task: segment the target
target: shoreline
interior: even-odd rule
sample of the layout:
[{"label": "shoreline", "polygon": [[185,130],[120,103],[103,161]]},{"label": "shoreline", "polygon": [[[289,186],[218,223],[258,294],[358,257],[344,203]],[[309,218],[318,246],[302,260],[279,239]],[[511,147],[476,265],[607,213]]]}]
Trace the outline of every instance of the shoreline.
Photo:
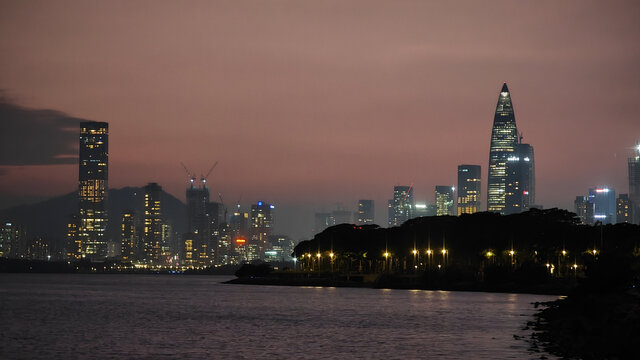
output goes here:
[{"label": "shoreline", "polygon": [[[341,287],[383,289],[410,290],[455,291],[464,292],[483,292],[541,295],[566,296],[573,288],[574,284],[556,283],[524,286],[513,283],[491,284],[486,284],[479,282],[455,282],[432,284],[427,284],[421,276],[409,275],[380,275],[372,276],[366,281],[357,281],[334,277],[306,277],[296,276],[301,274],[293,274],[295,276],[267,276],[241,277],[222,282],[226,284],[253,285],[266,286],[301,286],[324,287]],[[351,276],[358,279],[363,276]]]}]

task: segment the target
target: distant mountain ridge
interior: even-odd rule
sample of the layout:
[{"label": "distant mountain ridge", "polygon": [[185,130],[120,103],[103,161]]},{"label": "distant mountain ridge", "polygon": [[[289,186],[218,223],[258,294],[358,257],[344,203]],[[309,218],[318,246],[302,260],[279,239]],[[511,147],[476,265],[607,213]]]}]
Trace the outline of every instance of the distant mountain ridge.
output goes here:
[{"label": "distant mountain ridge", "polygon": [[[33,204],[16,206],[0,211],[0,220],[14,222],[25,227],[28,237],[43,236],[54,249],[64,248],[66,241],[67,224],[71,215],[78,213],[78,203],[77,192],[73,192]],[[124,210],[134,210],[137,218],[142,219],[144,203],[144,187],[127,187],[119,189],[109,189],[107,200],[108,219],[107,238],[115,241],[119,240],[120,234],[121,215]],[[186,231],[187,225],[186,204],[163,190],[161,199],[162,203],[162,216],[167,223],[171,224],[175,232],[182,233]]]}]

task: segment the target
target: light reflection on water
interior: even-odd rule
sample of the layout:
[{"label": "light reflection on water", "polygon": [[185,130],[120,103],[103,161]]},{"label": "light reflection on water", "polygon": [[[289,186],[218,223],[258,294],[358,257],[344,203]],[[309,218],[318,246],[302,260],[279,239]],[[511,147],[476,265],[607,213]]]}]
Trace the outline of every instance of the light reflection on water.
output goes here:
[{"label": "light reflection on water", "polygon": [[251,359],[259,358],[326,359],[342,358],[359,359],[413,359],[420,358],[451,359],[540,358],[541,354],[531,353],[527,342],[513,338],[531,333],[522,329],[534,312],[532,302],[553,300],[558,297],[533,295],[410,290],[387,290],[344,288],[257,286],[219,284],[226,278],[213,276],[93,275],[68,274],[0,274],[0,358],[101,358],[190,358],[194,359],[213,358]]}]

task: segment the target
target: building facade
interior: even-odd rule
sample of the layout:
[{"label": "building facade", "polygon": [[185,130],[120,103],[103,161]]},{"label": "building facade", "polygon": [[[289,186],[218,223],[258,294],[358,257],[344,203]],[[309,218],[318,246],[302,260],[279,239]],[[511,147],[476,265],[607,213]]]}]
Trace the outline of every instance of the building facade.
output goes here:
[{"label": "building facade", "polygon": [[507,158],[506,173],[505,200],[505,207],[503,213],[510,214],[518,213],[529,210],[535,203],[535,178],[534,155],[533,147],[528,144],[519,143],[515,146],[515,150],[512,155]]},{"label": "building facade", "polygon": [[125,261],[133,261],[136,257],[136,239],[135,212],[131,210],[126,210],[122,212],[121,223],[121,259]]},{"label": "building facade", "polygon": [[414,205],[413,186],[394,186],[393,199],[389,201],[388,218],[389,216],[388,223],[389,227],[402,225],[406,221],[412,218]]},{"label": "building facade", "polygon": [[259,259],[264,261],[265,252],[269,247],[269,237],[271,233],[273,225],[273,211],[276,206],[258,200],[257,204],[253,204],[251,207],[251,239],[248,252],[249,261]]},{"label": "building facade", "polygon": [[455,188],[451,186],[436,186],[435,189],[436,216],[443,216],[447,215],[450,216],[454,215],[454,196]]},{"label": "building facade", "polygon": [[636,142],[634,149],[634,156],[628,159],[628,167],[629,189],[629,196],[632,220],[634,224],[640,224],[640,143]]},{"label": "building facade", "polygon": [[619,194],[616,203],[616,223],[632,223],[631,203],[628,194]]},{"label": "building facade", "polygon": [[357,223],[360,225],[373,224],[375,219],[374,200],[368,200],[362,199],[358,201],[358,215]]},{"label": "building facade", "polygon": [[163,236],[162,203],[161,199],[162,195],[162,187],[155,183],[150,183],[145,186],[144,207],[144,218],[143,237],[145,260],[152,262],[157,262],[161,260],[162,250],[164,245],[162,240]]},{"label": "building facade", "polygon": [[514,112],[510,92],[505,82],[500,92],[496,109],[493,123],[490,146],[487,193],[487,210],[495,212],[504,213],[506,188],[506,170],[508,158],[512,155],[518,142],[518,136]]},{"label": "building facade", "polygon": [[604,224],[611,224],[616,222],[616,201],[615,190],[604,186],[589,189],[589,201],[593,206],[593,216],[594,222],[599,221]]},{"label": "building facade", "polygon": [[72,249],[74,253],[73,257],[102,258],[107,257],[107,242],[105,238],[105,231],[107,224],[107,217],[106,200],[108,188],[108,122],[80,122],[79,164],[79,218],[78,233],[79,249]]},{"label": "building facade", "polygon": [[481,202],[481,165],[467,165],[463,164],[458,166],[458,182],[457,211],[457,215],[466,214],[472,214],[477,212],[480,210]]}]

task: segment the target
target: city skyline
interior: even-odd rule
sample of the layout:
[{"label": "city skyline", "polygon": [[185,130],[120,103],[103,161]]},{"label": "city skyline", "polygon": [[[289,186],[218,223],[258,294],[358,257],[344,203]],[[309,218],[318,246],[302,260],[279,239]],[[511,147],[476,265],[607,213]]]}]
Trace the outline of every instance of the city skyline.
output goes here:
[{"label": "city skyline", "polygon": [[[69,121],[92,120],[110,123],[109,187],[141,186],[154,181],[184,202],[188,180],[179,162],[203,173],[216,161],[221,162],[209,180],[213,200],[220,191],[231,204],[242,197],[244,210],[260,198],[277,206],[276,233],[290,233],[297,238],[310,235],[300,228],[311,228],[314,212],[334,210],[337,203],[353,211],[359,198],[376,201],[376,222],[383,226],[391,187],[414,183],[415,200],[432,202],[435,185],[456,184],[458,164],[488,164],[487,151],[496,94],[505,80],[509,85],[526,141],[536,147],[536,202],[547,208],[556,206],[572,210],[574,197],[599,184],[615,188],[617,193],[628,193],[627,160],[638,137],[638,63],[636,4],[619,2],[607,6],[546,3],[534,8],[522,3],[493,8],[469,2],[468,11],[444,22],[437,14],[452,14],[447,5],[369,3],[358,17],[348,16],[358,4],[291,4],[280,9],[199,3],[180,8],[182,16],[174,15],[176,6],[165,2],[153,8],[154,14],[144,19],[132,12],[134,5],[83,4],[73,7],[43,3],[42,18],[21,4],[3,3],[2,33],[20,35],[1,37],[0,48],[6,56],[0,59],[3,119],[7,119],[0,173],[0,206],[5,207],[74,191],[77,186],[77,160],[67,142],[78,140]],[[42,140],[42,132],[55,140],[42,157],[29,141]],[[232,20],[247,16],[252,27],[240,28]],[[122,31],[111,30],[109,19],[120,18]],[[50,127],[29,128],[43,117]],[[549,18],[542,26],[533,19]],[[87,29],[80,34],[68,30],[77,28]],[[178,25],[163,30],[164,22]],[[229,36],[216,36],[224,28]],[[179,45],[183,51],[167,52]],[[33,137],[18,136],[28,130]],[[30,47],[17,52],[26,41]],[[298,35],[288,30],[297,25]],[[195,43],[182,40],[196,36]],[[485,185],[482,208],[486,208]],[[485,169],[481,183],[487,184]]]}]

